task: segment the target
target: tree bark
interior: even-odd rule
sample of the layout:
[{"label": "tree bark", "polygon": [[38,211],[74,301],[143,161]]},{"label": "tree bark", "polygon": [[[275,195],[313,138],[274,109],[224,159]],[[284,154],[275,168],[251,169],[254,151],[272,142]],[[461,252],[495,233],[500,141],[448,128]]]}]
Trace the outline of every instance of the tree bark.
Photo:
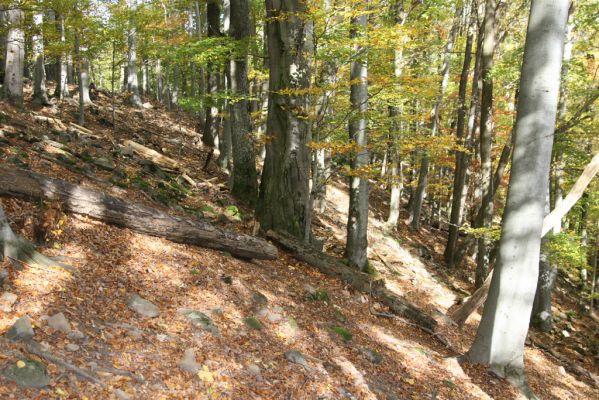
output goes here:
[{"label": "tree bark", "polygon": [[[354,47],[354,53],[350,68],[350,101],[353,114],[349,123],[349,137],[355,148],[351,161],[352,176],[350,176],[348,221],[347,226],[347,239],[345,251],[345,255],[348,260],[350,267],[365,271],[368,267],[367,251],[368,245],[367,229],[368,227],[369,193],[368,177],[365,170],[369,162],[367,123],[368,101],[368,84],[367,51],[360,42],[366,35],[368,18],[365,9],[360,7],[360,14],[351,20],[350,37],[358,43]],[[361,3],[362,7],[367,8],[367,3]]]},{"label": "tree bark", "polygon": [[[208,65],[208,106],[206,110],[206,118],[202,138],[202,143],[209,148],[214,148],[217,140],[220,124],[219,112],[217,95],[219,82],[220,78],[215,65]],[[207,4],[207,12],[208,27],[207,37],[221,37],[220,26],[220,4],[218,0],[209,0]]]},{"label": "tree bark", "polygon": [[59,15],[56,22],[60,33],[60,40],[63,50],[60,55],[58,63],[59,63],[59,74],[54,95],[60,99],[70,98],[67,79],[68,77],[68,65],[66,53],[64,51],[64,47],[66,43],[66,37],[64,15]]},{"label": "tree bark", "polygon": [[[257,175],[250,122],[248,99],[249,95],[249,89],[247,73],[248,65],[248,58],[246,50],[241,54],[236,54],[234,60],[230,63],[231,69],[230,75],[231,79],[231,93],[232,99],[229,108],[230,115],[233,157],[232,184],[231,193],[239,199],[243,200],[253,207],[256,203],[258,191]],[[241,43],[250,37],[250,25],[246,22],[250,13],[249,0],[230,0],[230,6],[231,36]]]},{"label": "tree bark", "polygon": [[135,0],[128,0],[128,4],[131,14],[129,21],[129,29],[127,33],[128,45],[128,53],[127,86],[130,93],[129,101],[131,105],[137,108],[140,108],[142,104],[139,90],[137,60],[137,30],[135,13],[136,15],[137,1]]},{"label": "tree bark", "polygon": [[47,93],[46,86],[46,80],[44,56],[43,29],[42,27],[43,23],[43,14],[37,13],[33,15],[34,29],[35,31],[32,37],[32,46],[34,61],[34,76],[33,99],[36,102],[42,105],[48,105],[50,104]]},{"label": "tree bark", "polygon": [[263,230],[272,229],[285,232],[308,242],[311,222],[308,208],[309,204],[310,150],[307,145],[311,139],[311,125],[308,117],[309,95],[305,92],[310,86],[310,74],[309,57],[313,50],[313,24],[305,15],[307,10],[306,5],[302,0],[266,0],[269,77],[269,87],[267,131],[271,136],[266,145],[266,153],[256,214]]},{"label": "tree bark", "polygon": [[12,104],[21,107],[23,106],[23,76],[24,66],[25,38],[23,28],[24,15],[22,10],[18,8],[13,8],[5,12],[8,29],[6,36],[5,49],[5,69],[3,89],[3,94],[5,99]]},{"label": "tree bark", "polygon": [[165,238],[174,242],[189,244],[225,251],[242,258],[277,259],[277,249],[262,239],[243,234],[224,231],[205,222],[188,220],[172,216],[158,210],[133,203],[60,180],[51,178],[24,170],[0,166],[0,196],[15,196],[37,201],[45,199],[60,201],[67,211],[88,216],[112,225],[130,229],[141,233]]},{"label": "tree bark", "polygon": [[[493,184],[492,149],[493,135],[493,80],[491,74],[493,66],[493,57],[496,45],[496,0],[485,0],[485,15],[483,25],[483,31],[484,37],[482,45],[482,86],[481,101],[480,134],[481,184],[481,196],[482,200],[480,208],[482,212],[479,228],[491,228],[493,212],[493,198],[490,194],[494,191]],[[477,264],[475,276],[475,287],[479,287],[487,276],[489,267],[490,241],[487,234],[483,234],[478,240]]]},{"label": "tree bark", "polygon": [[[452,268],[454,264],[455,254],[460,228],[462,223],[465,200],[463,193],[465,189],[469,155],[464,151],[457,151],[456,153],[452,199],[448,238],[444,254],[444,258],[448,267]],[[474,35],[476,24],[475,12],[476,1],[473,1],[466,39],[462,69],[460,77],[458,93],[458,106],[456,132],[456,143],[467,148],[470,146],[469,140],[464,138],[466,123],[467,106],[466,105],[466,94],[471,61]]]},{"label": "tree bark", "polygon": [[490,365],[499,374],[521,388],[527,388],[524,377],[523,355],[538,275],[539,254],[543,224],[543,211],[545,206],[558,99],[560,73],[569,2],[565,0],[532,0],[526,39],[520,84],[520,98],[518,104],[513,161],[497,261],[479,328],[475,340],[467,354],[470,361]]}]

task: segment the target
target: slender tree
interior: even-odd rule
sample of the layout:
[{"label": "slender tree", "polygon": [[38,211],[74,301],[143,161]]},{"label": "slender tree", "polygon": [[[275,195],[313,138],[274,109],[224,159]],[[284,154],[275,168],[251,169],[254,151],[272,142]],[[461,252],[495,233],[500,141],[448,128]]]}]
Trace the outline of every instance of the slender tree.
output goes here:
[{"label": "slender tree", "polygon": [[23,106],[23,74],[24,68],[25,38],[23,28],[23,22],[24,16],[23,11],[19,8],[15,7],[5,11],[7,28],[5,47],[5,58],[4,56],[5,67],[3,91],[4,98],[14,105]]},{"label": "slender tree", "polygon": [[[368,178],[363,170],[369,163],[368,141],[367,126],[368,122],[366,114],[368,110],[368,84],[367,51],[363,43],[363,39],[366,35],[368,20],[366,11],[364,6],[351,21],[350,36],[355,41],[354,48],[354,54],[350,67],[350,99],[353,115],[349,124],[349,136],[355,147],[354,154],[351,161],[352,174],[350,178],[348,219],[347,228],[347,238],[345,254],[350,266],[364,271],[368,266],[367,252],[368,242],[367,234],[368,222],[368,205],[369,195]],[[367,2],[361,4],[367,7]]]},{"label": "slender tree", "polygon": [[48,95],[46,89],[46,77],[44,57],[43,21],[43,14],[38,12],[33,15],[34,31],[32,38],[32,46],[34,61],[34,75],[33,98],[37,103],[44,105],[48,105],[49,103]]},{"label": "slender tree", "polygon": [[471,361],[491,365],[495,371],[521,387],[525,388],[523,353],[536,288],[541,237],[557,108],[563,47],[569,4],[568,0],[532,0],[529,18],[520,83],[520,96],[518,104],[513,161],[496,266],[479,328],[474,342],[468,352],[468,357]]},{"label": "slender tree", "polygon": [[128,46],[127,83],[127,87],[130,93],[129,102],[135,107],[141,107],[142,104],[140,94],[138,79],[137,56],[137,24],[136,20],[137,0],[128,0],[128,6],[130,10],[129,27],[127,34]]}]

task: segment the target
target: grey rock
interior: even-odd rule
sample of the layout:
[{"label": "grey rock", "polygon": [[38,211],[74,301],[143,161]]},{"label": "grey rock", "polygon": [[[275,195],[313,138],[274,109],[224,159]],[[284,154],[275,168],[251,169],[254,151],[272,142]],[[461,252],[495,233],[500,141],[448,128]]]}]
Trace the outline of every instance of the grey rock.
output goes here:
[{"label": "grey rock", "polygon": [[0,372],[0,375],[15,382],[22,387],[27,388],[42,388],[48,385],[49,379],[46,366],[42,363],[37,361],[26,359],[20,360],[23,364],[19,363],[18,361],[10,364]]},{"label": "grey rock", "polygon": [[373,350],[366,348],[362,348],[361,351],[369,360],[370,361],[375,364],[378,364],[382,362],[382,356],[377,352]]},{"label": "grey rock", "polygon": [[32,327],[30,318],[26,315],[17,320],[9,330],[6,334],[7,338],[12,341],[25,341],[30,339],[34,336],[34,332]]},{"label": "grey rock", "polygon": [[48,325],[57,331],[61,331],[67,334],[71,332],[71,327],[70,323],[63,313],[61,312],[48,318]]},{"label": "grey rock", "polygon": [[71,352],[75,352],[79,350],[80,348],[77,344],[69,343],[66,345],[66,349]]},{"label": "grey rock", "polygon": [[120,400],[130,400],[131,398],[131,396],[127,394],[127,393],[120,389],[115,389],[114,392],[115,396]]},{"label": "grey rock", "polygon": [[5,282],[8,277],[8,272],[6,270],[2,269],[0,271],[0,287],[4,285]]},{"label": "grey rock", "polygon": [[219,335],[219,330],[214,324],[212,320],[209,316],[202,312],[193,310],[187,310],[180,313],[186,316],[193,326],[199,327],[215,335]]},{"label": "grey rock", "polygon": [[179,366],[182,370],[190,373],[195,374],[199,371],[200,367],[198,363],[196,362],[195,353],[193,349],[189,348],[190,349],[186,349],[182,358],[179,362]]},{"label": "grey rock", "polygon": [[158,307],[149,301],[140,297],[139,295],[133,293],[127,300],[127,304],[129,308],[144,317],[149,318],[153,318],[159,316],[159,311]]},{"label": "grey rock", "polygon": [[303,285],[303,288],[308,294],[312,294],[316,293],[317,289],[311,285],[307,283]]},{"label": "grey rock", "polygon": [[105,170],[110,171],[114,170],[116,166],[115,165],[113,161],[109,159],[104,157],[99,157],[101,158],[94,159],[93,163],[98,167]]},{"label": "grey rock", "polygon": [[268,302],[268,301],[267,297],[263,294],[257,291],[254,291],[252,294],[252,302],[255,304],[262,306],[266,305]]},{"label": "grey rock", "polygon": [[72,330],[68,335],[67,337],[72,340],[82,340],[86,338],[85,334],[78,330]]},{"label": "grey rock", "polygon": [[284,354],[287,360],[293,363],[299,364],[300,365],[307,369],[309,368],[309,367],[306,360],[304,356],[300,351],[296,350],[290,350],[284,353]]},{"label": "grey rock", "polygon": [[0,311],[2,311],[6,313],[10,312],[12,309],[13,304],[17,301],[18,296],[15,294],[8,292],[4,292],[0,297]]},{"label": "grey rock", "polygon": [[259,379],[261,378],[261,370],[259,366],[255,364],[251,364],[247,366],[247,373]]}]

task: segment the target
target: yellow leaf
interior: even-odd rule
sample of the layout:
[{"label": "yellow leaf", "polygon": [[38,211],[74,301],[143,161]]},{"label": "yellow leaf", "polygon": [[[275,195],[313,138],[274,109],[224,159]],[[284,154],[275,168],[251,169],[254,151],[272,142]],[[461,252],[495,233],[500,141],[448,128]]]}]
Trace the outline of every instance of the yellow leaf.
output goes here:
[{"label": "yellow leaf", "polygon": [[205,365],[204,365],[201,370],[197,373],[198,377],[203,381],[207,383],[213,382],[214,380],[212,373],[210,372],[208,367]]},{"label": "yellow leaf", "polygon": [[415,383],[415,380],[412,378],[404,378],[404,381],[409,384],[412,385],[416,384]]},{"label": "yellow leaf", "polygon": [[16,362],[16,364],[19,369],[23,368],[27,365],[26,364],[24,361],[20,360]]},{"label": "yellow leaf", "polygon": [[68,397],[69,395],[69,393],[64,390],[60,388],[56,388],[56,390],[55,391],[58,396],[63,397]]}]

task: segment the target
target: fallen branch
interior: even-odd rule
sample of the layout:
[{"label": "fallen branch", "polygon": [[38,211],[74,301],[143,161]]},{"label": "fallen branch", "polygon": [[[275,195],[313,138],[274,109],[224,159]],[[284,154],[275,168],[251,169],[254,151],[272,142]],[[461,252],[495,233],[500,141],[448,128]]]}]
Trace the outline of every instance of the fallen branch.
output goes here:
[{"label": "fallen branch", "polygon": [[45,198],[61,202],[66,211],[87,216],[107,223],[153,236],[162,237],[175,242],[226,251],[233,255],[244,258],[269,259],[277,259],[276,247],[262,239],[248,235],[223,230],[203,221],[188,220],[172,216],[157,209],[144,206],[70,183],[13,167],[0,166],[0,196],[14,196],[37,201]]},{"label": "fallen branch", "polygon": [[436,320],[415,306],[386,288],[384,280],[380,279],[376,279],[372,276],[363,272],[353,269],[340,262],[340,261],[301,242],[287,234],[271,231],[267,231],[267,237],[273,240],[291,252],[296,259],[303,261],[315,267],[323,273],[327,275],[341,280],[347,283],[356,290],[371,295],[386,306],[392,311],[413,321],[421,327],[433,331],[437,324]]},{"label": "fallen branch", "polygon": [[162,154],[154,150],[133,141],[129,140],[125,140],[122,145],[130,149],[137,154],[143,158],[149,160],[158,165],[162,167],[174,170],[181,170],[181,164],[177,161]]}]

